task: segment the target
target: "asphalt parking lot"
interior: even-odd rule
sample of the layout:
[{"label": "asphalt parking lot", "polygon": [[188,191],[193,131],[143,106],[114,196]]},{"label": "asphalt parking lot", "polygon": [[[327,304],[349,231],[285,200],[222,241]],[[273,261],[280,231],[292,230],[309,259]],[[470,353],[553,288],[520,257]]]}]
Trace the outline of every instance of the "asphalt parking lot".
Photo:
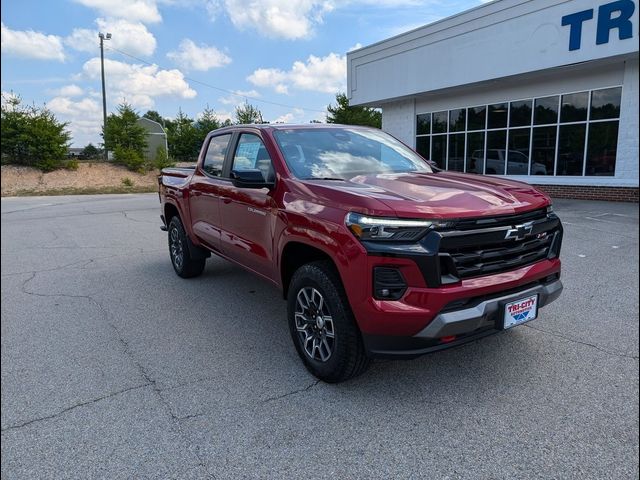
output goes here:
[{"label": "asphalt parking lot", "polygon": [[532,323],[453,350],[410,361],[377,361],[364,376],[338,386],[316,382],[299,362],[287,330],[284,302],[275,288],[223,260],[211,259],[202,277],[184,281],[173,273],[160,223],[157,194],[62,197],[2,198],[1,207],[2,478],[605,478],[638,478],[638,205],[557,200],[556,208],[565,225],[563,295]]}]

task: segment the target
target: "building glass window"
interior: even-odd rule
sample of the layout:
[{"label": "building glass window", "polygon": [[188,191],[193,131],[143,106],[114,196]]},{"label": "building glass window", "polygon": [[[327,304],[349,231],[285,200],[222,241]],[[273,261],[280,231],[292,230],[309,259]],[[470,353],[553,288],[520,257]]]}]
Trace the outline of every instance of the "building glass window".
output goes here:
[{"label": "building glass window", "polygon": [[466,109],[456,109],[450,111],[449,119],[450,132],[456,132],[465,131],[466,127]]},{"label": "building glass window", "polygon": [[507,127],[508,113],[508,103],[501,103],[497,104],[489,105],[488,110],[488,129],[503,128]]},{"label": "building glass window", "polygon": [[531,124],[532,100],[522,100],[521,101],[511,102],[510,107],[510,114],[509,127],[516,127],[527,126]]},{"label": "building glass window", "polygon": [[417,115],[417,120],[416,129],[417,135],[430,134],[431,122],[431,116],[430,112],[425,114]]},{"label": "building glass window", "polygon": [[468,130],[472,131],[475,130],[484,130],[486,125],[486,106],[480,106],[476,107],[472,107],[467,109],[468,124]]},{"label": "building glass window", "polygon": [[575,93],[562,96],[561,117],[561,123],[585,121],[587,118],[588,92],[581,92],[579,93]]},{"label": "building glass window", "polygon": [[559,129],[557,164],[557,175],[564,175],[571,176],[582,175],[583,167],[586,124],[581,124],[561,125]]},{"label": "building glass window", "polygon": [[486,163],[485,173],[502,175],[505,173],[506,141],[507,135],[505,130],[487,131]]},{"label": "building glass window", "polygon": [[507,175],[528,175],[529,165],[530,128],[509,129],[509,147],[507,153]]},{"label": "building glass window", "polygon": [[597,90],[592,92],[590,118],[591,120],[619,118],[620,112],[621,90],[620,86],[615,88]]},{"label": "building glass window", "polygon": [[446,169],[450,170],[462,172],[464,171],[465,147],[465,133],[460,134],[453,134],[449,135],[448,165]]},{"label": "building glass window", "polygon": [[432,135],[432,151],[431,160],[435,162],[439,168],[444,169],[446,168],[447,140],[447,135]]},{"label": "building glass window", "polygon": [[437,133],[446,133],[447,131],[448,111],[442,111],[433,113],[432,122],[432,133],[436,134]]},{"label": "building glass window", "polygon": [[588,142],[585,174],[589,176],[613,176],[615,172],[615,166],[618,132],[618,121],[600,122],[589,124]]},{"label": "building glass window", "polygon": [[534,124],[539,125],[557,123],[558,119],[558,111],[559,95],[546,97],[535,99]]},{"label": "building glass window", "polygon": [[416,140],[416,151],[427,160],[430,160],[430,136],[419,136]]},{"label": "building glass window", "polygon": [[529,99],[511,99],[494,104],[452,109],[438,112],[427,112],[417,115],[416,151],[437,163],[440,168],[471,173],[504,175],[615,176],[622,87],[617,86],[589,91],[561,94]]},{"label": "building glass window", "polygon": [[472,132],[467,134],[466,162],[465,167],[465,171],[469,173],[473,173],[484,174],[484,144],[485,136],[484,132]]},{"label": "building glass window", "polygon": [[537,127],[533,128],[530,175],[554,175],[555,161],[555,154],[557,127],[553,126]]}]

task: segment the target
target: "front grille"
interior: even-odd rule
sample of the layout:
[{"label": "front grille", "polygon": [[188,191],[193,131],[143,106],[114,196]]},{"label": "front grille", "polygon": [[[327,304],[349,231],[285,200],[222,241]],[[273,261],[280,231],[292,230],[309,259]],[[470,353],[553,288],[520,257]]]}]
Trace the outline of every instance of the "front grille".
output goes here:
[{"label": "front grille", "polygon": [[[443,283],[450,283],[451,279],[462,279],[499,273],[526,266],[557,255],[560,245],[556,238],[560,235],[561,229],[558,219],[554,215],[533,219],[539,214],[532,212],[528,214],[510,217],[511,223],[503,223],[503,218],[497,218],[495,223],[488,226],[484,222],[480,228],[462,230],[456,225],[456,231],[442,238],[439,253],[441,278]],[[532,222],[533,228],[529,235],[521,239],[506,239],[505,235],[509,228],[525,222]]]},{"label": "front grille", "polygon": [[474,246],[463,248],[458,248],[452,251],[448,252],[453,262],[458,277],[464,278],[495,273],[513,269],[539,261],[547,257],[553,236],[545,235],[544,237],[518,242],[510,241],[501,245],[492,245],[481,249]]}]

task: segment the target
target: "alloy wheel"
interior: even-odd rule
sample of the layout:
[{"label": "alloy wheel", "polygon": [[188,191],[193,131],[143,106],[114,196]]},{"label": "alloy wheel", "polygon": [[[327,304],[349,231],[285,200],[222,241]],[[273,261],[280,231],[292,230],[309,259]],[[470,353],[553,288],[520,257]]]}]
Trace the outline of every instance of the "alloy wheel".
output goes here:
[{"label": "alloy wheel", "polygon": [[334,349],[336,339],[333,320],[323,296],[318,290],[312,287],[304,287],[299,290],[296,298],[295,325],[304,350],[308,357],[314,360],[322,362],[328,361],[331,356]]},{"label": "alloy wheel", "polygon": [[179,271],[182,267],[184,259],[184,255],[182,243],[178,230],[175,227],[170,230],[170,246],[171,256],[175,266]]}]

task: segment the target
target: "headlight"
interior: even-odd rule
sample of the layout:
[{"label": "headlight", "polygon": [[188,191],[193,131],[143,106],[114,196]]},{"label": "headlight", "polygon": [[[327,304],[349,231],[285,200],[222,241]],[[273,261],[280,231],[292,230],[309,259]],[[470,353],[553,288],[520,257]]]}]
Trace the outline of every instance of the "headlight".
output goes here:
[{"label": "headlight", "polygon": [[363,241],[415,241],[423,235],[431,228],[439,223],[430,220],[389,218],[368,216],[352,212],[346,215],[345,221],[347,226],[354,235],[359,239]]},{"label": "headlight", "polygon": [[548,214],[552,214],[554,211],[552,203],[551,205],[546,206],[546,213]]}]

